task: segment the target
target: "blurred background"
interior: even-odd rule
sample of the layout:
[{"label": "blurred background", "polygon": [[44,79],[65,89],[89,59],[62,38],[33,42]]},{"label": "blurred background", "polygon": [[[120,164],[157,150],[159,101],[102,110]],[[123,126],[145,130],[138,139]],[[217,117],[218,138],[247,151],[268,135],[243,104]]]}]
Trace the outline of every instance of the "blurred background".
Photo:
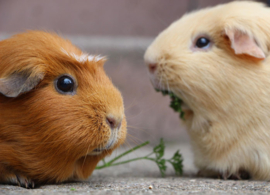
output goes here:
[{"label": "blurred background", "polygon": [[187,12],[209,6],[229,2],[229,0],[171,0],[169,1],[161,0],[73,0],[0,0],[0,39],[4,39],[15,33],[21,32],[31,29],[36,30],[36,29],[56,32],[69,39],[76,45],[89,54],[100,54],[108,57],[105,67],[107,74],[122,93],[124,99],[128,124],[128,143],[132,145],[140,143],[149,140],[152,144],[156,144],[160,138],[164,138],[166,142],[185,142],[189,141],[185,128],[179,119],[178,114],[168,107],[170,101],[168,97],[164,97],[159,93],[155,92],[148,78],[147,71],[143,61],[143,55],[146,48],[159,33],[175,20],[179,18]]}]

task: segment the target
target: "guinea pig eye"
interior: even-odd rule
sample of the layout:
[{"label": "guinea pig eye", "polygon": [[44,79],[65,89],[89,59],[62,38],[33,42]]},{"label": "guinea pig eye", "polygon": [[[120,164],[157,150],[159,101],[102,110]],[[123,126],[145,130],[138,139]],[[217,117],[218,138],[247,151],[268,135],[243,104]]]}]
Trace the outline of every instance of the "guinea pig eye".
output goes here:
[{"label": "guinea pig eye", "polygon": [[208,48],[210,44],[210,40],[204,37],[200,37],[196,42],[196,47],[201,48]]},{"label": "guinea pig eye", "polygon": [[66,76],[63,76],[59,77],[56,81],[56,86],[57,90],[61,93],[72,93],[74,90],[74,81],[71,77],[64,75]]}]

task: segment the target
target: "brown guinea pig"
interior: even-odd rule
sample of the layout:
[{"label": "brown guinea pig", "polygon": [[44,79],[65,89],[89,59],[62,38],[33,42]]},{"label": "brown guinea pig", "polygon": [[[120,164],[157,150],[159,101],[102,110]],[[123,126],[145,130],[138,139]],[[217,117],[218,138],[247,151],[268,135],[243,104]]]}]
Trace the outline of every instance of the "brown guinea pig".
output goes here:
[{"label": "brown guinea pig", "polygon": [[15,183],[27,188],[33,188],[36,184],[55,183],[78,179],[85,179],[90,176],[99,161],[124,142],[126,135],[126,122],[122,97],[119,91],[115,88],[110,80],[106,75],[103,68],[105,58],[89,55],[84,53],[74,46],[67,40],[61,38],[55,34],[38,31],[31,31],[19,34],[0,42],[0,183]]},{"label": "brown guinea pig", "polygon": [[195,164],[204,176],[220,175],[224,178],[245,178],[249,176],[256,180],[270,180],[270,60],[269,56],[270,40],[270,9],[260,3],[252,2],[237,1],[226,4],[204,9],[185,15],[162,32],[158,36],[145,52],[145,59],[153,85],[157,89],[170,91],[183,100],[185,107],[185,121],[193,149]]}]

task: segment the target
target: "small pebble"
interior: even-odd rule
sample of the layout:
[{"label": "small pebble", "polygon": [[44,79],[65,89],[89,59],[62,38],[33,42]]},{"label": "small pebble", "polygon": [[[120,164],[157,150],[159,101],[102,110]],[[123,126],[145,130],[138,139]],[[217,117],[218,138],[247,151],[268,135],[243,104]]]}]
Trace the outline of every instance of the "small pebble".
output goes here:
[{"label": "small pebble", "polygon": [[153,186],[151,185],[150,184],[149,189],[153,189]]}]

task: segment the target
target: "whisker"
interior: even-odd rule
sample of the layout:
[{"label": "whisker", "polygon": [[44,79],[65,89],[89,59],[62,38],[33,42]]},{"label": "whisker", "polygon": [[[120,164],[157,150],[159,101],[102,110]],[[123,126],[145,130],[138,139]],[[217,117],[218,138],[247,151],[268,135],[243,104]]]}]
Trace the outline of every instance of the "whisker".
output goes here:
[{"label": "whisker", "polygon": [[[137,105],[138,103],[136,102],[136,98],[133,98],[132,102],[130,104],[129,106],[125,107],[125,110],[127,110],[135,106],[135,105]],[[133,105],[133,103],[135,104]],[[137,103],[137,104],[136,103]]]},{"label": "whisker", "polygon": [[[148,132],[148,131],[143,131],[144,133],[147,134],[147,136],[149,136],[150,137],[150,140],[157,141],[157,138],[151,132]],[[134,137],[135,136],[135,137],[139,137],[134,135],[134,134],[136,134],[136,132],[132,132],[132,134],[129,133],[129,135]],[[132,135],[133,134],[133,135]]]},{"label": "whisker", "polygon": [[141,144],[143,141],[138,139],[137,137],[133,137],[129,135],[128,135],[127,139],[127,143],[129,141],[131,141],[137,145]]},{"label": "whisker", "polygon": [[86,154],[84,158],[84,160],[82,166],[83,167],[86,160],[87,155],[90,147],[90,145],[89,143]]},{"label": "whisker", "polygon": [[145,131],[147,132],[147,130],[152,131],[153,130],[157,130],[155,129],[154,129],[146,127],[142,127],[130,126],[126,126],[129,128],[138,130],[146,132]]}]

